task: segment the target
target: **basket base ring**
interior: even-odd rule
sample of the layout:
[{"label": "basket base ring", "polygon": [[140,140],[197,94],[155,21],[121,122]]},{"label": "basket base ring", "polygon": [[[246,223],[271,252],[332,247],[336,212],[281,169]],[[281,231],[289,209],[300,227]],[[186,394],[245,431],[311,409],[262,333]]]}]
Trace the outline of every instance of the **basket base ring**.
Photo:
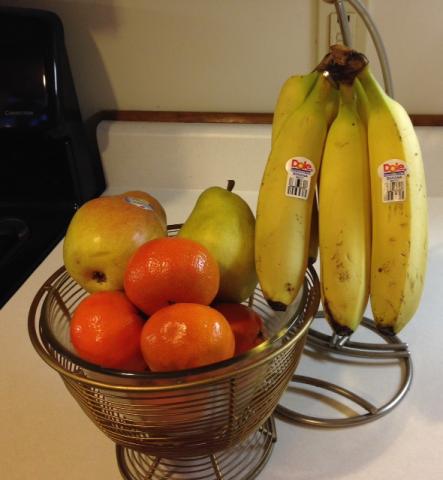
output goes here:
[{"label": "basket base ring", "polygon": [[[381,406],[377,407],[359,395],[343,387],[321,379],[294,374],[288,386],[296,386],[300,384],[309,385],[320,389],[326,392],[333,392],[353,402],[363,408],[367,412],[343,418],[324,418],[307,415],[293,410],[279,403],[274,412],[277,416],[293,423],[318,427],[328,427],[333,428],[354,426],[376,420],[393,410],[405,396],[411,386],[413,373],[412,360],[407,344],[403,343],[397,336],[387,336],[377,331],[374,321],[365,317],[360,325],[375,333],[383,339],[385,343],[364,343],[350,341],[348,337],[339,337],[335,335],[327,335],[311,328],[308,333],[307,344],[318,352],[340,356],[379,359],[396,359],[402,364],[402,376],[399,387],[391,399]],[[324,312],[319,311],[315,318],[324,318]]]},{"label": "basket base ring", "polygon": [[122,476],[125,480],[161,480],[165,479],[172,480],[176,479],[197,480],[252,480],[260,473],[270,458],[277,437],[275,423],[272,415],[265,422],[257,431],[238,444],[226,450],[205,456],[169,459],[149,455],[117,444],[116,449],[117,462]]}]

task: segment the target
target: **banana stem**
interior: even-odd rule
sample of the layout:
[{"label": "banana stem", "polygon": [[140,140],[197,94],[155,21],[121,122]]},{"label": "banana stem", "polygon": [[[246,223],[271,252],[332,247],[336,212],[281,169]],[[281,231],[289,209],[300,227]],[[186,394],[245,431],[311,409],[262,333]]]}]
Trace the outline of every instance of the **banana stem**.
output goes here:
[{"label": "banana stem", "polygon": [[353,104],[355,100],[355,91],[352,85],[345,83],[340,83],[339,87],[340,93],[340,100],[342,104]]},{"label": "banana stem", "polygon": [[332,45],[329,52],[320,63],[317,67],[317,71],[328,71],[335,82],[340,83],[347,83],[352,84],[355,78],[365,67],[368,63],[367,59],[363,54],[356,51],[343,45],[338,44],[336,45]]},{"label": "banana stem", "polygon": [[354,87],[356,92],[358,113],[363,120],[367,127],[369,115],[369,105],[367,96],[359,79],[355,78]]},{"label": "banana stem", "polygon": [[375,104],[379,103],[384,100],[386,94],[373,75],[368,66],[367,66],[359,73],[358,77],[363,87],[368,99],[369,103]]},{"label": "banana stem", "polygon": [[313,103],[321,104],[323,100],[329,96],[332,88],[334,88],[333,84],[329,78],[329,72],[324,72],[319,77],[310,94],[306,99],[306,103],[312,102]]}]

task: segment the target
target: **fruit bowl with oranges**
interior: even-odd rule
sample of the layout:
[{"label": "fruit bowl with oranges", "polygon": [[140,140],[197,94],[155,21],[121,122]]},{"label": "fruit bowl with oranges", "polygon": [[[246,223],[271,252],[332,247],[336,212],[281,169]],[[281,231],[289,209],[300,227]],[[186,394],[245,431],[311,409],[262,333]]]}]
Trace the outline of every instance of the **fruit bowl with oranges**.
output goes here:
[{"label": "fruit bowl with oranges", "polygon": [[[318,279],[312,267],[307,269],[303,288],[294,303],[285,312],[275,312],[268,304],[257,284],[244,299],[219,298],[221,270],[217,257],[201,243],[180,236],[180,226],[172,226],[163,234],[142,241],[127,254],[118,289],[106,287],[111,270],[103,271],[94,265],[85,281],[74,267],[79,265],[71,251],[65,254],[65,265],[53,274],[38,291],[30,308],[28,325],[31,342],[41,358],[61,376],[68,390],[95,425],[121,448],[161,458],[181,459],[213,454],[235,446],[256,432],[272,415],[298,364],[310,324],[317,310],[319,301]],[[91,255],[103,262],[104,255]],[[96,282],[96,288],[90,288],[91,281]],[[117,260],[111,261],[115,272]],[[105,247],[108,255],[111,243]]]}]

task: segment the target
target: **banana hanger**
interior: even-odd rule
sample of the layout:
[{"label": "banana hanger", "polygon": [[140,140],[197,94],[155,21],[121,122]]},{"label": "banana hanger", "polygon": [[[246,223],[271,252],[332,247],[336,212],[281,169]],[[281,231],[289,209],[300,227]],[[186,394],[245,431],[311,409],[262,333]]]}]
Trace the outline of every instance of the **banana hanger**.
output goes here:
[{"label": "banana hanger", "polygon": [[[357,367],[362,360],[368,365],[373,365],[383,375],[384,371],[377,368],[385,362],[398,362],[401,369],[401,377],[397,390],[392,397],[380,406],[375,405],[361,396],[346,388],[322,379],[301,375],[294,375],[286,395],[294,395],[296,391],[307,386],[314,387],[324,392],[322,395],[318,390],[312,392],[314,397],[323,396],[326,403],[331,403],[328,393],[337,398],[337,395],[359,407],[363,412],[341,418],[329,418],[313,416],[298,412],[280,403],[276,410],[276,414],[294,423],[326,428],[348,427],[373,421],[387,414],[401,402],[411,386],[413,367],[408,345],[404,343],[395,335],[385,335],[377,329],[372,319],[364,317],[361,324],[365,329],[381,338],[383,342],[353,341],[347,336],[334,333],[329,335],[311,328],[308,337],[304,353],[314,361],[335,363],[337,368],[352,368],[354,363]],[[318,67],[318,71],[328,70],[333,80],[337,82],[352,78],[365,67],[364,56],[357,56],[356,61],[362,62],[359,66],[352,62],[352,41],[345,4],[347,1],[361,18],[365,25],[375,46],[383,76],[384,89],[389,96],[393,98],[393,85],[387,55],[380,34],[367,9],[360,0],[324,0],[326,2],[335,6],[341,30],[344,46],[334,46]],[[317,318],[325,319],[324,312],[318,311]],[[302,390],[309,394],[310,390]],[[342,409],[349,412],[349,408]]]}]

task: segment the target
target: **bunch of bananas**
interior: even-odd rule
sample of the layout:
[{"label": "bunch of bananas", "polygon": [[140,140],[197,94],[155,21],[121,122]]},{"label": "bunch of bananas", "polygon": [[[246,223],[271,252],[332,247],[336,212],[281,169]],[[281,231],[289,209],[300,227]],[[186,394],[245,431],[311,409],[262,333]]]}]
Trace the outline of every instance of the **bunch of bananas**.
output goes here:
[{"label": "bunch of bananas", "polygon": [[[272,128],[272,144],[259,192],[256,223],[256,268],[261,288],[270,305],[277,310],[283,310],[295,299],[303,283],[308,261],[315,261],[319,249],[322,303],[326,319],[338,335],[351,335],[361,323],[369,298],[376,327],[385,334],[397,334],[415,314],[422,294],[427,258],[427,203],[425,179],[420,147],[409,116],[402,106],[387,95],[372,74],[364,56],[340,46],[332,46],[330,60],[308,75],[290,77],[282,87],[275,110]],[[352,62],[334,62],[334,51],[351,52]],[[356,56],[362,60],[356,68]]]}]

